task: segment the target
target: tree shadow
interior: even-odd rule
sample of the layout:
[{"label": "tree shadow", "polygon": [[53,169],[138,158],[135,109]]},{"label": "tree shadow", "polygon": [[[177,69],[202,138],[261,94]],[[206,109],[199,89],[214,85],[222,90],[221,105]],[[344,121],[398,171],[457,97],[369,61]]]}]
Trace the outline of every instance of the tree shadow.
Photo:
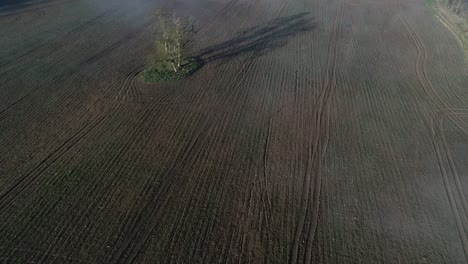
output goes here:
[{"label": "tree shadow", "polygon": [[195,57],[204,64],[215,61],[229,59],[243,54],[250,53],[255,57],[263,56],[287,44],[290,38],[306,32],[311,31],[316,28],[316,23],[312,18],[308,17],[309,12],[303,12],[298,14],[286,17],[279,18],[272,20],[265,25],[252,27],[237,33],[235,37],[229,40],[206,48],[198,52]]}]

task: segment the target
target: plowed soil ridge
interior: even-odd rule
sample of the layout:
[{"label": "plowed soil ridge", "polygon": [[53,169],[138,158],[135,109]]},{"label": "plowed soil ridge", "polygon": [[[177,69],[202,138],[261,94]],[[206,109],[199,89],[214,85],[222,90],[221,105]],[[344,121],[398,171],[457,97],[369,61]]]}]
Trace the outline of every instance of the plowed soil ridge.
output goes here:
[{"label": "plowed soil ridge", "polygon": [[[443,120],[447,118],[459,126],[466,125],[464,121],[455,114],[447,100],[441,96],[432,83],[428,75],[427,67],[428,55],[427,47],[417,32],[408,21],[405,15],[399,15],[401,20],[416,47],[418,52],[415,70],[420,84],[430,99],[433,107],[432,120],[427,120],[430,125],[433,143],[433,147],[436,154],[442,177],[447,194],[456,222],[466,259],[468,260],[468,239],[466,235],[467,222],[463,223],[462,218],[468,219],[468,205],[458,173],[454,163],[452,155],[444,135]],[[402,10],[400,1],[395,1],[397,8]],[[461,211],[457,204],[456,199],[461,201]],[[454,191],[450,182],[454,182],[455,187]],[[453,180],[450,181],[450,174]]]},{"label": "plowed soil ridge", "polygon": [[[321,168],[329,140],[329,134],[332,103],[337,84],[336,75],[336,71],[337,55],[339,40],[341,36],[341,30],[343,14],[343,5],[339,5],[338,8],[329,42],[328,59],[321,87],[321,91],[314,114],[315,118],[314,122],[315,128],[309,142],[309,154],[306,172],[304,179],[301,203],[301,209],[299,217],[300,220],[295,232],[294,241],[292,246],[290,262],[297,263],[298,259],[299,246],[303,230],[304,229],[308,230],[306,235],[307,241],[304,262],[309,263],[312,257],[312,246],[317,226],[320,201],[321,173]],[[308,227],[304,226],[307,208],[309,207],[310,191],[313,193],[311,201],[312,205],[311,219]],[[312,175],[316,176],[312,182]]]},{"label": "plowed soil ridge", "polygon": [[[0,14],[0,208],[0,260],[7,263],[395,263],[459,263],[468,260],[468,200],[465,193],[468,124],[464,88],[468,80],[462,73],[457,44],[432,17],[422,1],[314,0],[209,0],[138,0],[130,2],[122,0],[61,0],[52,2],[30,1],[7,13]],[[179,14],[195,16],[198,29],[190,46],[190,55],[203,61],[203,66],[187,79],[148,85],[139,79],[149,55],[154,51],[153,10],[161,6],[173,7]]]}]

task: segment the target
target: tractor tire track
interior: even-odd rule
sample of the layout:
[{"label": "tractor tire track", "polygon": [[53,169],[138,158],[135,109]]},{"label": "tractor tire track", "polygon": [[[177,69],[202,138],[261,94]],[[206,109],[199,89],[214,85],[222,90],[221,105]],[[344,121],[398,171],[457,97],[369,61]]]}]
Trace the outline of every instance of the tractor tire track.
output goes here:
[{"label": "tractor tire track", "polygon": [[468,218],[468,203],[464,194],[463,188],[461,182],[460,177],[456,168],[453,156],[449,148],[449,147],[443,124],[444,123],[444,119],[440,119],[439,122],[439,126],[438,128],[440,132],[440,137],[442,142],[444,153],[445,151],[451,173],[454,179],[456,190],[461,202],[463,211],[466,217]]},{"label": "tractor tire track", "polygon": [[[433,148],[436,155],[450,206],[452,210],[460,237],[462,246],[466,260],[468,261],[468,240],[464,227],[461,214],[466,218],[468,217],[468,204],[461,185],[448,145],[444,136],[442,121],[440,121],[438,128],[435,123],[439,112],[446,110],[450,113],[446,116],[458,126],[464,123],[457,115],[453,115],[453,111],[450,107],[448,102],[437,92],[428,76],[426,67],[427,67],[428,54],[426,46],[416,31],[408,21],[405,15],[399,13],[399,18],[417,49],[416,72],[420,85],[428,96],[432,105],[436,110],[432,112],[433,118],[429,121],[431,131]],[[456,190],[453,190],[451,186],[448,172],[450,168],[453,180]],[[402,11],[401,0],[394,0],[396,9]],[[462,213],[457,207],[455,195],[462,203]]]},{"label": "tractor tire track", "polygon": [[[291,250],[290,263],[297,263],[298,259],[300,239],[303,234],[303,229],[307,228],[307,242],[304,260],[306,262],[311,262],[312,246],[318,221],[318,213],[320,205],[321,180],[321,167],[327,147],[329,138],[329,131],[330,113],[332,101],[336,88],[336,70],[338,46],[341,35],[341,30],[344,11],[343,5],[339,2],[337,9],[333,26],[332,32],[329,39],[329,44],[327,62],[325,69],[325,74],[322,80],[321,93],[314,111],[315,120],[314,121],[315,127],[311,136],[314,140],[309,143],[308,157],[304,179],[299,217],[299,221],[297,225]],[[308,227],[305,226],[306,212],[309,206],[310,188],[313,192],[312,201],[312,208],[310,224]],[[315,178],[312,188],[311,176],[314,172]]]},{"label": "tractor tire track", "polygon": [[460,239],[465,256],[465,259],[468,260],[468,239],[465,233],[462,217],[460,211],[457,206],[454,191],[450,185],[450,182],[447,168],[445,164],[444,157],[449,156],[441,150],[442,140],[443,142],[442,135],[439,133],[442,131],[437,132],[436,124],[432,123],[431,131],[433,138],[433,147],[436,154],[438,163],[449,203],[451,208],[460,238]]},{"label": "tractor tire track", "polygon": [[[145,228],[144,222],[140,223],[136,222],[133,231],[122,248],[115,254],[115,258],[112,258],[111,263],[119,262],[120,263],[132,263],[135,261],[139,251],[146,242],[157,224],[157,222],[153,222]],[[254,65],[255,59],[257,56],[257,50],[248,55],[240,67],[235,76],[236,82],[232,82],[232,87],[225,89],[230,92],[230,97],[239,95],[236,91],[240,85],[244,82],[247,77],[247,73]],[[152,210],[146,209],[142,212],[149,212],[150,216],[149,218],[154,218],[155,215],[164,208],[166,202],[163,202]],[[197,134],[189,150],[180,153],[185,153],[180,157],[184,160],[191,155],[192,151],[201,134]],[[228,102],[223,103],[221,102],[213,106],[214,108],[222,107],[223,104],[225,107]],[[146,230],[144,236],[140,238],[136,235],[140,233],[142,228]],[[155,197],[166,196],[161,194],[161,190],[159,190]],[[203,133],[208,133],[213,129],[212,125],[211,128],[204,129],[202,130],[207,130]],[[279,12],[281,14],[286,6],[283,6]],[[165,174],[167,175],[171,175],[173,169]],[[171,189],[173,187],[163,188],[160,189]],[[168,196],[165,201],[169,200]],[[175,162],[178,163],[185,163],[183,162]],[[203,126],[206,127],[208,123]],[[266,43],[262,43],[264,46]],[[207,143],[203,143],[204,146]],[[179,161],[179,158],[175,159]],[[169,191],[166,190],[165,193]],[[158,199],[154,198],[153,200]]]},{"label": "tractor tire track", "polygon": [[43,172],[53,164],[68,151],[72,148],[83,139],[90,133],[100,125],[105,119],[107,115],[103,115],[102,117],[95,121],[90,123],[85,126],[51,153],[35,167],[35,168],[25,175],[19,178],[15,184],[0,195],[0,214],[4,211],[10,202],[16,198],[23,190],[41,176]]},{"label": "tractor tire track", "polygon": [[[163,191],[167,194],[165,200],[161,202],[151,210],[152,204],[148,203],[139,216],[133,226],[131,233],[127,235],[122,247],[112,256],[110,263],[133,263],[140,249],[146,241],[154,228],[158,223],[156,220],[149,223],[144,223],[150,219],[155,219],[156,214],[164,207],[168,200],[171,190],[174,186],[172,184],[166,188],[160,188],[151,201],[157,201],[159,197],[164,196]],[[207,124],[205,124],[185,147],[179,152],[178,156],[174,162],[176,164],[185,160],[191,155],[199,141],[200,137],[204,131],[206,134]],[[166,173],[166,177],[171,176],[175,169],[175,165]],[[139,233],[146,229],[146,232],[139,237],[138,234]],[[135,246],[135,249],[130,248]]]},{"label": "tractor tire track", "polygon": [[[29,97],[33,94],[37,94],[39,92],[44,92],[44,90],[50,90],[55,89],[57,84],[68,78],[74,75],[79,75],[74,69],[69,69],[56,76],[52,79],[41,85],[10,105],[5,109],[0,112],[0,122],[6,117],[5,113],[15,107],[18,107],[25,99]],[[116,42],[108,46],[99,52],[84,60],[79,63],[81,70],[86,69],[90,67],[90,62],[95,62],[101,58],[108,54],[112,51],[138,35],[148,27],[152,23],[148,22],[138,30],[127,35]],[[68,97],[67,93],[63,93],[61,97],[63,99],[58,99],[58,101],[61,101],[67,97]],[[135,97],[138,98],[140,94],[136,91],[134,91]],[[75,93],[75,96],[81,96],[81,93]],[[101,17],[109,11],[107,11],[102,14],[98,17]],[[41,113],[36,111],[34,115],[40,114]]]},{"label": "tractor tire track", "polygon": [[[136,125],[132,131],[120,147],[116,152],[115,156],[106,164],[102,168],[102,173],[109,173],[116,164],[118,158],[126,151],[132,148],[138,140],[138,137],[136,135],[139,131],[141,127],[149,117],[152,109],[146,111],[146,113],[142,114]],[[69,242],[73,237],[71,234],[74,234],[80,225],[86,218],[90,212],[96,205],[100,201],[102,205],[102,199],[107,193],[107,191],[100,191],[92,203],[88,205],[84,211],[80,214],[78,214],[76,218],[70,222],[70,224],[65,228],[66,225],[63,226],[61,230],[57,234],[55,240],[59,239],[63,234],[70,234],[65,240],[60,243],[61,247],[66,247]],[[103,180],[99,181],[90,183],[87,189],[90,194],[95,192],[98,186],[102,186]],[[45,253],[42,257],[37,263],[42,263],[47,260],[46,258],[51,252],[53,245],[58,245],[55,243],[50,243],[49,248],[46,249]],[[111,186],[115,184],[118,180],[117,176],[113,181],[114,182],[106,183]],[[125,166],[121,166],[115,173],[117,175]],[[111,190],[112,188],[107,187],[106,190]],[[57,252],[61,251],[60,247]],[[88,171],[85,168],[84,171]]]}]

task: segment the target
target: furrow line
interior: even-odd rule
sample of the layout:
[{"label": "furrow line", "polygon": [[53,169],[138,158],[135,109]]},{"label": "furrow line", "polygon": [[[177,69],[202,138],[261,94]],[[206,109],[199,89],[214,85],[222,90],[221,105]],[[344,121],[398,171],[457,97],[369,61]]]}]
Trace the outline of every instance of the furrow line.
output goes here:
[{"label": "furrow line", "polygon": [[80,130],[78,132],[50,154],[39,164],[31,171],[27,174],[21,177],[15,184],[2,194],[0,196],[0,213],[4,211],[9,202],[17,196],[30,184],[36,179],[49,167],[69,150],[72,148],[92,131],[102,123],[106,116],[104,114],[100,119],[93,123],[93,122],[88,124]]},{"label": "furrow line", "polygon": [[[321,181],[321,176],[318,170],[321,166],[314,168],[313,166],[316,162],[321,163],[324,155],[319,145],[326,146],[322,141],[325,131],[325,140],[327,140],[328,128],[323,125],[323,119],[328,120],[329,117],[327,113],[329,109],[330,102],[336,83],[335,77],[336,65],[336,55],[338,51],[338,41],[340,37],[341,26],[343,14],[343,9],[342,4],[339,4],[336,14],[332,32],[330,36],[327,61],[327,65],[325,68],[325,74],[322,80],[321,91],[314,113],[315,119],[315,127],[312,136],[315,138],[314,141],[309,143],[308,156],[302,192],[300,220],[296,228],[291,253],[290,263],[297,263],[299,250],[299,242],[301,238],[305,222],[309,194],[312,183],[310,173],[314,170],[317,174],[314,183],[313,206],[312,218],[308,233],[309,240],[313,240],[312,236],[315,236],[315,227],[318,215]],[[306,260],[311,256],[311,242],[308,242],[306,252],[304,256]],[[325,123],[326,126],[329,124]]]},{"label": "furrow line", "polygon": [[[113,188],[105,188],[106,191],[101,191],[86,208],[83,212],[76,216],[68,225],[64,225],[58,233],[53,241],[58,240],[64,234],[69,234],[67,238],[59,244],[61,247],[56,251],[60,252],[62,248],[66,247],[69,242],[73,237],[72,235],[80,225],[86,218],[90,212],[101,199],[107,194],[108,190],[113,190]],[[135,135],[148,118],[150,114],[150,111],[146,111],[140,118],[133,130],[120,147],[112,159],[99,168],[101,172],[116,175],[122,170],[123,166],[120,166],[115,173],[109,170],[115,166],[118,158],[125,152],[134,146],[138,139]],[[104,182],[104,178],[98,178],[98,181],[90,181],[85,189],[87,190],[88,194],[84,196],[88,197]],[[50,247],[57,245],[56,243],[51,243],[43,256],[39,261],[39,263],[46,261],[45,257],[54,249]],[[109,184],[111,186],[117,182],[118,178],[115,177]],[[82,171],[88,171],[86,167]],[[95,174],[99,174],[97,170]]]},{"label": "furrow line", "polygon": [[468,262],[468,240],[466,236],[460,214],[459,210],[457,207],[453,191],[450,185],[449,177],[446,168],[444,164],[443,156],[441,152],[437,138],[441,136],[436,133],[434,123],[432,123],[431,131],[433,138],[433,147],[437,157],[437,159],[442,177],[447,196],[457,227],[465,257]]},{"label": "furrow line", "polygon": [[[111,257],[110,263],[130,263],[134,261],[139,250],[147,240],[153,228],[157,225],[157,221],[152,221],[149,225],[148,230],[142,235],[143,237],[139,239],[138,234],[144,227],[145,222],[148,219],[153,219],[154,215],[158,213],[160,209],[164,207],[168,200],[168,196],[170,196],[170,191],[173,187],[172,183],[168,183],[171,184],[165,188],[159,185],[159,191],[152,195],[155,199],[150,199],[154,201],[158,198],[164,195],[161,193],[164,191],[168,194],[165,200],[160,203],[155,208],[151,209],[152,204],[148,203],[138,217],[139,219],[134,225],[130,233],[122,244],[124,245]],[[165,175],[170,176],[175,169],[175,164],[182,162],[193,152],[194,148],[201,136],[208,124],[206,123],[192,139],[190,143],[185,146],[184,150],[181,150],[175,160],[173,165]],[[149,214],[148,217],[143,217],[144,214]],[[137,249],[132,251],[132,250],[131,247],[135,247]],[[131,252],[127,254],[130,249]]]}]

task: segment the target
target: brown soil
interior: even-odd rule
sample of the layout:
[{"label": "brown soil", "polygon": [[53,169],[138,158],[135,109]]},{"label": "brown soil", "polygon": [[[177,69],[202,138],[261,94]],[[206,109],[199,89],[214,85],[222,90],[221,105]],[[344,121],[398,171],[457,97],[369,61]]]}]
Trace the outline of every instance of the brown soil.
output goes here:
[{"label": "brown soil", "polygon": [[[466,263],[468,259],[468,90],[468,78],[463,53],[452,33],[431,14],[424,1],[314,0],[242,0],[182,1],[38,0],[0,6],[0,242],[0,260],[6,263]],[[204,66],[188,79],[148,86],[138,79],[153,45],[151,9],[164,5],[177,9],[178,13],[196,16],[199,29],[190,50],[204,61]]]}]

